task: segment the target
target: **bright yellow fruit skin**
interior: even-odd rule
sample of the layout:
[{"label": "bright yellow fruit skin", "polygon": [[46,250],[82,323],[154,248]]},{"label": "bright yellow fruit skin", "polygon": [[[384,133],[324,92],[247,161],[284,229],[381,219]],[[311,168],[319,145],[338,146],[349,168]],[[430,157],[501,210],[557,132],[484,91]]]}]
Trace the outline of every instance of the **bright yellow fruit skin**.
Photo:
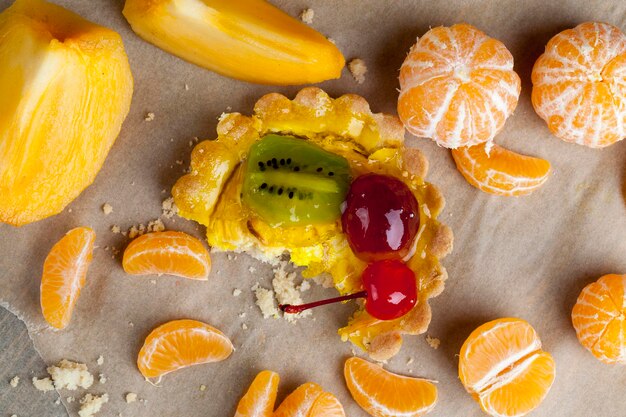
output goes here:
[{"label": "bright yellow fruit skin", "polygon": [[126,0],[123,13],[135,32],[145,40],[177,56],[202,67],[233,78],[256,83],[278,85],[304,84],[339,78],[345,63],[344,57],[334,44],[319,33],[263,0]]},{"label": "bright yellow fruit skin", "polygon": [[0,222],[20,226],[59,213],[94,180],[118,134],[129,109],[133,90],[133,79],[120,36],[116,32],[92,23],[60,7],[41,0],[18,0],[0,15]]}]

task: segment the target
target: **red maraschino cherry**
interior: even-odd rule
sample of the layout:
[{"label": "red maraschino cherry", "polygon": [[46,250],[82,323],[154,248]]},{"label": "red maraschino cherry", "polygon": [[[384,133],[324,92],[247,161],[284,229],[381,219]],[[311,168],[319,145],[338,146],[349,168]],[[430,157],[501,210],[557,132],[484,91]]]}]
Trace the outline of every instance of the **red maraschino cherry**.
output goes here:
[{"label": "red maraschino cherry", "polygon": [[386,259],[403,259],[410,251],[419,228],[419,205],[414,195],[406,184],[400,180],[390,176],[370,173],[361,176],[352,182],[346,199],[345,208],[342,215],[342,226],[353,252],[360,258],[367,261],[372,261]]},{"label": "red maraschino cherry", "polygon": [[295,314],[314,307],[357,298],[366,298],[365,309],[373,317],[382,320],[393,320],[406,314],[414,307],[417,301],[417,286],[414,272],[402,262],[397,260],[381,260],[367,266],[362,275],[362,280],[365,290],[357,293],[325,300],[299,305],[279,305],[280,309],[286,313]]}]

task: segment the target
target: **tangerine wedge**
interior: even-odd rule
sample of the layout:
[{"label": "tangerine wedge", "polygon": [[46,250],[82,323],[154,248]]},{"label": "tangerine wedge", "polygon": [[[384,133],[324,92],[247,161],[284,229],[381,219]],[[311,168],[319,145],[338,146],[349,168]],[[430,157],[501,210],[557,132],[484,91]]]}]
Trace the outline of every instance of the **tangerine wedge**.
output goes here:
[{"label": "tangerine wedge", "polygon": [[92,260],[95,237],[95,232],[87,227],[79,227],[69,231],[65,236],[54,245],[46,258],[44,263],[40,291],[40,300],[42,313],[46,321],[53,327],[57,329],[63,329],[68,325],[74,308],[85,282],[87,270]]},{"label": "tangerine wedge", "polygon": [[523,155],[513,152],[494,144],[487,155],[486,144],[450,150],[458,170],[469,183],[484,192],[503,196],[518,196],[530,194],[547,181],[551,170],[550,164],[547,160]]},{"label": "tangerine wedge", "polygon": [[541,349],[541,342],[535,330],[524,320],[513,318],[502,318],[483,324],[471,333],[461,348],[459,363],[459,377],[465,388],[476,400],[484,411],[492,416],[503,417],[523,416],[539,406],[547,394],[554,380],[555,374],[555,364],[551,355]]},{"label": "tangerine wedge", "polygon": [[345,417],[345,413],[339,401],[330,393],[324,392],[321,386],[312,382],[308,382],[300,386],[285,398],[285,399],[276,410],[273,417]]},{"label": "tangerine wedge", "polygon": [[279,383],[279,374],[266,370],[259,373],[255,378],[246,393],[239,402],[236,410],[235,417],[272,417]]},{"label": "tangerine wedge", "polygon": [[195,365],[221,361],[229,357],[234,349],[230,340],[219,330],[207,324],[194,320],[175,320],[164,324],[153,330],[146,339],[138,355],[137,363],[139,370],[145,378],[159,378],[168,373],[179,369]]},{"label": "tangerine wedge", "polygon": [[578,338],[581,344],[602,362],[610,364],[626,364],[626,299],[625,295],[626,275],[609,274],[588,285],[582,290],[572,311],[572,321]]},{"label": "tangerine wedge", "polygon": [[352,357],[347,360],[344,367],[344,374],[347,386],[357,404],[373,417],[393,417],[397,416],[412,417],[417,417],[425,415],[435,407],[438,395],[436,386],[431,382],[424,379],[407,377],[395,374],[385,370],[380,366],[357,357]]},{"label": "tangerine wedge", "polygon": [[165,274],[200,280],[207,280],[211,267],[211,261],[209,253],[200,240],[185,233],[173,231],[147,233],[132,241],[125,250],[123,257],[123,267],[126,273],[134,275]]}]

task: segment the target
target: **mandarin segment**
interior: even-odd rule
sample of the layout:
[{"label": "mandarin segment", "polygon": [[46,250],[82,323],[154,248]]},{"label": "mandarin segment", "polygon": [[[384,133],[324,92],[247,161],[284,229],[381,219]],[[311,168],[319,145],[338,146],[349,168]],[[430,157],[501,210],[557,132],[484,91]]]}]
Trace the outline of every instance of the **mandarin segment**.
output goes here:
[{"label": "mandarin segment", "polygon": [[345,417],[346,415],[342,405],[336,397],[332,394],[328,392],[324,392],[315,400],[307,416],[308,417]]},{"label": "mandarin segment", "polygon": [[491,141],[500,130],[517,105],[521,85],[519,77],[513,70],[513,57],[502,42],[489,37],[471,25],[459,24],[449,27],[436,27],[427,32],[411,49],[400,70],[400,95],[398,101],[398,113],[407,130],[417,136],[431,138],[439,145],[449,148],[469,146]]},{"label": "mandarin segment", "polygon": [[88,268],[92,260],[95,239],[96,235],[92,229],[85,227],[79,227],[69,231],[66,235],[53,246],[44,262],[40,291],[40,302],[43,316],[50,325],[57,329],[64,329],[69,323],[73,311],[85,281]]},{"label": "mandarin segment", "polygon": [[437,400],[437,387],[428,380],[397,375],[385,370],[381,366],[353,356],[344,363],[344,375],[348,389],[356,403],[370,415],[376,417],[393,417],[397,416],[416,417],[425,415],[435,407]]},{"label": "mandarin segment", "polygon": [[266,370],[261,372],[257,375],[244,395],[239,402],[236,410],[235,417],[272,417],[279,383],[279,374]]},{"label": "mandarin segment", "polygon": [[451,153],[459,171],[468,182],[475,187],[487,193],[504,196],[518,196],[530,194],[546,182],[549,177],[551,169],[550,163],[546,160],[516,153],[493,144],[488,154],[485,144],[453,149]]},{"label": "mandarin segment", "polygon": [[145,378],[159,378],[168,373],[179,369],[195,365],[221,361],[229,357],[234,348],[230,340],[219,330],[207,324],[194,320],[175,320],[164,324],[154,329],[147,337],[138,355],[137,364],[139,370]]},{"label": "mandarin segment", "polygon": [[483,324],[473,331],[463,344],[459,357],[459,377],[465,388],[479,403],[485,412],[493,416],[502,417],[523,416],[539,406],[547,394],[554,380],[555,372],[555,364],[551,355],[542,350],[541,342],[535,330],[524,320],[513,318],[502,318]]},{"label": "mandarin segment", "polygon": [[578,338],[581,344],[602,362],[610,364],[626,364],[626,275],[609,274],[602,277],[595,282],[588,285],[582,290],[572,311],[572,321]]},{"label": "mandarin segment", "polygon": [[123,267],[126,273],[134,275],[165,274],[200,280],[207,280],[211,267],[211,260],[208,252],[201,241],[183,232],[168,231],[149,233],[141,236],[132,241],[127,247],[123,256]]},{"label": "mandarin segment", "polygon": [[324,392],[321,386],[312,382],[308,382],[300,386],[286,397],[276,410],[273,417],[308,417],[313,406],[316,401]]},{"label": "mandarin segment", "polygon": [[586,22],[555,35],[548,43],[544,52],[535,63],[532,72],[532,103],[538,115],[545,120],[551,132],[562,140],[596,148],[608,146],[626,137],[626,35],[618,28],[605,23],[595,22]]}]

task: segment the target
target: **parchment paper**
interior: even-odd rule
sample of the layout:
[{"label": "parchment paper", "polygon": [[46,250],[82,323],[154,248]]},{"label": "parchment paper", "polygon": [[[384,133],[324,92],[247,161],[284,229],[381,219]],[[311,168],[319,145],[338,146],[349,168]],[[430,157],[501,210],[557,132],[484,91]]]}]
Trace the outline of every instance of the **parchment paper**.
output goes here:
[{"label": "parchment paper", "polygon": [[[265,87],[232,80],[188,64],[137,38],[121,15],[122,0],[57,0],[62,5],[122,33],[136,82],[131,112],[97,180],[60,215],[22,228],[0,226],[0,300],[27,322],[37,349],[49,364],[65,358],[86,362],[92,371],[106,376],[106,384],[95,383],[89,392],[110,394],[101,416],[232,416],[238,400],[259,370],[270,369],[281,373],[280,399],[302,382],[315,381],[338,396],[350,417],[366,415],[352,400],[343,383],[342,363],[351,353],[351,345],[341,342],[335,330],[347,321],[352,305],[325,307],[293,326],[283,320],[263,320],[249,288],[257,281],[269,288],[272,269],[243,255],[230,260],[223,254],[213,256],[214,269],[208,282],[195,282],[169,277],[130,277],[121,269],[121,253],[113,258],[105,246],[123,250],[128,240],[108,230],[115,224],[124,229],[160,217],[162,201],[188,164],[192,137],[214,138],[217,118],[227,107],[248,114],[257,98],[274,90],[292,97],[300,87]],[[551,35],[587,20],[606,21],[626,29],[626,3],[620,0],[522,1],[368,1],[274,0],[276,4],[295,16],[306,6],[315,9],[314,27],[334,39],[347,58],[362,57],[369,68],[364,85],[358,85],[345,70],[342,79],[321,84],[332,96],[354,91],[368,99],[374,111],[395,112],[398,69],[412,43],[432,26],[467,21],[506,43],[515,58],[515,67],[523,80],[519,106],[495,141],[514,150],[549,159],[554,174],[543,188],[530,196],[516,199],[487,195],[469,186],[456,170],[449,152],[424,139],[409,139],[409,144],[423,150],[432,164],[428,180],[440,186],[448,202],[441,218],[455,230],[455,251],[444,262],[450,274],[444,293],[432,302],[433,320],[428,334],[441,339],[441,347],[434,351],[422,337],[407,337],[401,353],[387,364],[389,370],[438,380],[440,400],[431,416],[479,416],[483,413],[457,380],[457,352],[470,331],[485,321],[504,316],[519,316],[532,323],[557,362],[557,379],[550,393],[534,416],[625,417],[626,371],[599,363],[577,343],[569,315],[580,289],[604,273],[626,273],[626,142],[600,151],[562,142],[551,135],[530,105],[530,69]],[[190,368],[166,376],[158,388],[145,382],[135,366],[137,353],[148,331],[167,320],[191,317],[215,325],[231,338],[237,350],[224,362]],[[47,329],[39,309],[39,287],[42,264],[49,249],[69,228],[87,224],[97,230],[97,250],[69,329],[57,333]],[[177,218],[165,221],[167,227],[203,237],[204,230],[196,224]],[[148,402],[124,403],[124,393],[135,392]],[[307,301],[333,292],[316,288],[304,294]],[[106,217],[100,207],[108,201],[114,212]],[[76,415],[77,403],[67,405],[71,415]],[[152,122],[143,120],[148,111],[156,115]],[[234,287],[244,291],[238,298],[231,295]],[[99,354],[104,356],[103,366],[95,365]],[[12,2],[0,0],[0,10]],[[82,395],[64,391],[62,397]]]}]

